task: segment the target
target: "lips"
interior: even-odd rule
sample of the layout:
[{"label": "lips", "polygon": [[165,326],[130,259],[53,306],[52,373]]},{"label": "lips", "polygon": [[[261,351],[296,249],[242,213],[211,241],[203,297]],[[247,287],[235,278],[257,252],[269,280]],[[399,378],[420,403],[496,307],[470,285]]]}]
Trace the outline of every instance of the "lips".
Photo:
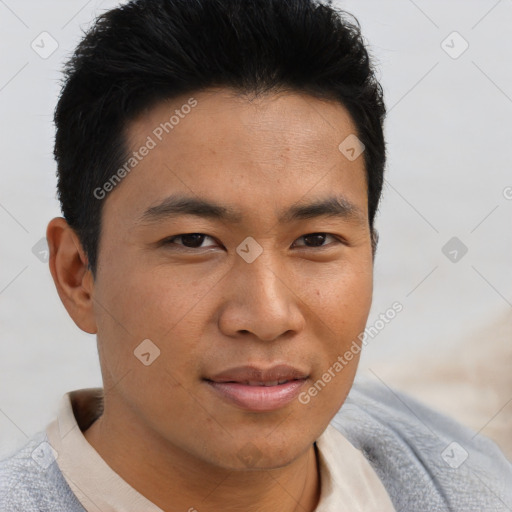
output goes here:
[{"label": "lips", "polygon": [[207,379],[214,382],[236,382],[251,385],[275,385],[289,381],[307,378],[308,374],[294,367],[287,365],[277,365],[267,369],[262,369],[252,366],[244,366],[228,369],[212,377]]},{"label": "lips", "polygon": [[[239,382],[239,383],[252,386],[274,386],[286,383],[293,379],[284,379],[286,380],[264,381],[266,382],[254,381],[243,381]],[[238,382],[236,381],[231,381],[234,382]]]},{"label": "lips", "polygon": [[278,365],[267,369],[263,369],[251,366],[246,366],[229,369],[205,380],[217,397],[230,404],[245,410],[255,412],[262,412],[275,410],[284,407],[295,399],[304,385],[308,377],[307,373],[291,366],[285,365]]}]

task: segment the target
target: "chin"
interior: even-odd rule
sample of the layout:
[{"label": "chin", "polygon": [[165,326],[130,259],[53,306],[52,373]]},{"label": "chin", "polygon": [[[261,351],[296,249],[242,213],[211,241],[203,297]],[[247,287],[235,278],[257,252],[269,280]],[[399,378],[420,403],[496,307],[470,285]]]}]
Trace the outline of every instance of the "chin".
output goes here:
[{"label": "chin", "polygon": [[225,469],[237,471],[267,470],[279,469],[287,466],[306,452],[314,442],[312,440],[309,444],[307,440],[295,440],[291,437],[287,437],[285,445],[281,444],[277,446],[274,439],[274,443],[270,439],[270,444],[264,441],[250,440],[244,443],[240,442],[237,449],[231,453],[228,459],[225,451],[218,461],[217,465]]}]

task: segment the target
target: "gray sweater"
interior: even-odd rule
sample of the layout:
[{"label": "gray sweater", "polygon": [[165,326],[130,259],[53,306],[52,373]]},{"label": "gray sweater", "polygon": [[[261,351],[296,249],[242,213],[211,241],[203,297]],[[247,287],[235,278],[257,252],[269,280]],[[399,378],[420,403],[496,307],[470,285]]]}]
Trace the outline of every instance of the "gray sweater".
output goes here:
[{"label": "gray sweater", "polygon": [[[494,443],[403,394],[372,382],[356,382],[343,406],[330,423],[343,433],[352,444],[364,453],[385,486],[398,512],[465,512],[512,512],[512,463],[507,460]],[[84,509],[73,494],[56,463],[51,461],[51,451],[42,458],[50,457],[44,464],[36,461],[32,452],[41,442],[48,441],[43,430],[31,437],[22,448],[0,462],[0,512],[84,512]]]}]

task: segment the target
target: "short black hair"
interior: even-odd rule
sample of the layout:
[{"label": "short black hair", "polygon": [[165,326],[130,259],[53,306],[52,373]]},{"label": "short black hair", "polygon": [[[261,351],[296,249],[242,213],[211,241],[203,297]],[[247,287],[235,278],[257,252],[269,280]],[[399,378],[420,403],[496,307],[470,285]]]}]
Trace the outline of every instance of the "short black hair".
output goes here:
[{"label": "short black hair", "polygon": [[225,87],[241,93],[262,93],[285,90],[304,92],[318,98],[338,101],[349,111],[357,129],[357,136],[365,146],[364,157],[368,194],[368,212],[374,254],[377,242],[377,233],[373,225],[382,190],[386,153],[383,124],[386,112],[382,88],[377,79],[356,18],[327,2],[316,0],[133,0],[99,16],[65,65],[61,92],[55,112],[56,135],[54,153],[57,164],[58,194],[64,218],[77,234],[87,256],[89,267],[95,276],[100,237],[102,202],[92,192],[107,182],[131,155],[126,139],[126,128],[142,111],[161,101],[215,87]]}]

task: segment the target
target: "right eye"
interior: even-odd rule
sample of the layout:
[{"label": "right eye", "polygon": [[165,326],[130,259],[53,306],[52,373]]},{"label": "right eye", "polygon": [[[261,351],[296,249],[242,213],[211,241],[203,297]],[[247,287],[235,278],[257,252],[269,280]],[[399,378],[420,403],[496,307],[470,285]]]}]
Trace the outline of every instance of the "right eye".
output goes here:
[{"label": "right eye", "polygon": [[[211,247],[212,246],[202,246],[202,244],[206,238],[211,238],[213,241],[213,238],[207,235],[200,233],[190,233],[186,234],[181,234],[166,238],[162,243],[165,246],[170,246],[175,245],[182,246],[187,249],[191,249]],[[179,241],[178,243],[175,241]]]}]

